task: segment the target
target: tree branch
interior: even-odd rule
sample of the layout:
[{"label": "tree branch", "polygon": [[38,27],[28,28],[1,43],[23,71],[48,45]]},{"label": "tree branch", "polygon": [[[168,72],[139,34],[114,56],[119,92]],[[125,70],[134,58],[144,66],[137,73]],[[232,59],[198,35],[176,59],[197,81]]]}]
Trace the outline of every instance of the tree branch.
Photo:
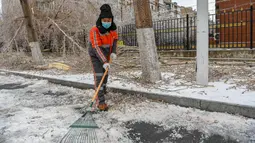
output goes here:
[{"label": "tree branch", "polygon": [[9,48],[11,44],[19,32],[24,23],[24,20],[23,20],[19,27],[16,31],[13,37],[8,43],[7,49],[8,48]]},{"label": "tree branch", "polygon": [[77,46],[80,50],[81,51],[85,53],[87,53],[86,49],[85,51],[84,48],[81,46],[76,42],[62,30],[59,26],[55,21],[48,17],[48,18],[60,31],[71,41]]}]

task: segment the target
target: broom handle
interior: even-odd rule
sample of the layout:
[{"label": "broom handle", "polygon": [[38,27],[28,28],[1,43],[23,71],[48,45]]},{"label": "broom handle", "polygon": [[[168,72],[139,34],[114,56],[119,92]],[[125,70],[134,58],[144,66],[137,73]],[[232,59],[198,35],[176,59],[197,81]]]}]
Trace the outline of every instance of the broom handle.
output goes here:
[{"label": "broom handle", "polygon": [[109,69],[107,68],[100,82],[99,86],[98,86],[96,91],[94,95],[92,101],[92,105],[98,95],[98,93],[100,89],[107,74]]}]

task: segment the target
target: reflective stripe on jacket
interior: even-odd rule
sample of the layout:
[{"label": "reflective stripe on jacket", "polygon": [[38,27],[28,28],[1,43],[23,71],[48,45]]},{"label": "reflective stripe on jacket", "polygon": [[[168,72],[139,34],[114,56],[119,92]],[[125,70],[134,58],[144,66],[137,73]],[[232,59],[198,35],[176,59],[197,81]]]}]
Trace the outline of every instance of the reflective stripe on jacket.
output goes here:
[{"label": "reflective stripe on jacket", "polygon": [[109,57],[111,53],[116,53],[116,51],[118,35],[116,31],[112,31],[108,32],[105,34],[101,34],[99,30],[95,25],[90,31],[90,37],[89,35],[90,45],[93,50],[90,52],[93,52],[94,51],[97,56],[100,60],[100,61],[104,63],[109,61]]}]

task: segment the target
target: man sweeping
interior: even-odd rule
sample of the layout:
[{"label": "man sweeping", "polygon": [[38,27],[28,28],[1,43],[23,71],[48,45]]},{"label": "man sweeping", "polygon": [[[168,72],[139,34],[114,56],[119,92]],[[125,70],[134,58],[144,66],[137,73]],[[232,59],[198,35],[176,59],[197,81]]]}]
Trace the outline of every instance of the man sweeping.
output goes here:
[{"label": "man sweeping", "polygon": [[[89,53],[93,67],[94,74],[94,78],[95,90],[96,90],[106,70],[110,68],[110,62],[109,64],[110,59],[114,60],[117,58],[116,54],[117,42],[118,36],[116,30],[117,28],[113,20],[114,18],[113,13],[112,15],[111,7],[107,4],[105,4],[100,7],[101,12],[95,26],[90,30],[90,34],[89,38],[90,42]],[[103,84],[98,93],[97,104],[98,109],[101,111],[106,111],[108,110],[108,106],[105,101],[106,87],[108,77],[108,73],[103,82]]]}]

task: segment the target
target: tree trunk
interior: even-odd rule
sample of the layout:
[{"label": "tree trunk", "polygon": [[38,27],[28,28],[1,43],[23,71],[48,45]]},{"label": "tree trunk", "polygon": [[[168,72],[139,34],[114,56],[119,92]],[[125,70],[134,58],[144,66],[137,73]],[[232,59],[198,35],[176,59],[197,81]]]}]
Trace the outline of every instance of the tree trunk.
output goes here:
[{"label": "tree trunk", "polygon": [[63,56],[65,59],[66,55],[66,36],[64,36],[63,43]]},{"label": "tree trunk", "polygon": [[155,0],[155,5],[157,13],[159,10],[159,0]]},{"label": "tree trunk", "polygon": [[20,1],[24,15],[26,24],[27,32],[28,39],[30,48],[31,48],[32,54],[33,59],[36,64],[42,64],[44,63],[43,58],[40,47],[37,37],[36,32],[34,28],[32,18],[32,14],[30,6],[28,2],[28,0],[20,0]]},{"label": "tree trunk", "polygon": [[134,6],[136,22],[137,33],[138,45],[139,45],[140,57],[142,68],[142,78],[150,82],[155,82],[161,79],[161,75],[160,70],[158,58],[155,41],[155,37],[153,28],[152,19],[149,2],[149,0],[134,0]]}]

